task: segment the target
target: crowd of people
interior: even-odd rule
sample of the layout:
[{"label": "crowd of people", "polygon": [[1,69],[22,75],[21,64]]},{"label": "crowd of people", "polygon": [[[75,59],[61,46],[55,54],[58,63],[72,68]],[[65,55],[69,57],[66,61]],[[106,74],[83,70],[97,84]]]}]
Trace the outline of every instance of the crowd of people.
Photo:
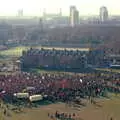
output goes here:
[{"label": "crowd of people", "polygon": [[48,113],[48,117],[50,117],[52,119],[56,118],[58,120],[74,120],[79,116],[77,114],[73,113],[66,113],[57,111],[53,114]]},{"label": "crowd of people", "polygon": [[56,69],[54,68],[59,69],[78,69],[83,68],[81,69],[85,68],[87,61],[87,60],[86,56],[88,52],[84,51],[74,50],[61,50],[51,49],[53,50],[47,49],[40,49],[42,50],[36,49],[32,49],[32,48],[26,52],[23,53],[22,60],[22,66],[23,68],[30,67],[28,68],[33,67],[37,67],[35,66],[44,67],[51,68]]},{"label": "crowd of people", "polygon": [[107,90],[108,91],[118,93],[120,92],[120,74],[109,75],[103,74],[97,74],[99,75],[93,74],[81,74],[57,73],[46,73],[36,74],[24,72],[21,73],[16,75],[0,75],[0,96],[3,97],[8,97],[8,96],[12,98],[13,94],[16,93],[22,93],[26,92],[32,95],[40,94],[44,96],[45,95],[47,95],[49,100],[54,101],[63,101],[65,102],[73,100],[77,97],[83,98],[93,96],[93,97],[100,96],[104,96]]}]

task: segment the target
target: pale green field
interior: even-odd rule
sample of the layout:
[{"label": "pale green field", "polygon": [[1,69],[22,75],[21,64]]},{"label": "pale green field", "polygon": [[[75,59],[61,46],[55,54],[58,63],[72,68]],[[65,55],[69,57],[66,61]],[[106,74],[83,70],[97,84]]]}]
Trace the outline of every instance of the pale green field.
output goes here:
[{"label": "pale green field", "polygon": [[6,50],[0,51],[0,55],[7,56],[21,56],[22,55],[22,51],[25,50],[29,49],[27,48],[29,47],[19,46],[21,47],[16,47]]}]

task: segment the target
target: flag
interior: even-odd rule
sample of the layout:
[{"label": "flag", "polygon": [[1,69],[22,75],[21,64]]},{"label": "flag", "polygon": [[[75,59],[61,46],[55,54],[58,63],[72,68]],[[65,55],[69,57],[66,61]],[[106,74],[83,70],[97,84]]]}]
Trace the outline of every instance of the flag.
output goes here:
[{"label": "flag", "polygon": [[7,92],[1,89],[0,92],[0,97],[2,97],[2,95],[3,95]]},{"label": "flag", "polygon": [[11,79],[7,80],[10,82],[11,82]]},{"label": "flag", "polygon": [[37,76],[34,76],[34,78],[37,78]]},{"label": "flag", "polygon": [[48,87],[51,85],[48,83],[47,86]]},{"label": "flag", "polygon": [[2,82],[2,86],[6,85],[4,84],[6,83]]},{"label": "flag", "polygon": [[3,90],[1,93],[3,94],[7,92]]},{"label": "flag", "polygon": [[81,84],[83,82],[81,78],[80,80]]},{"label": "flag", "polygon": [[43,75],[42,77],[43,81],[45,78]]},{"label": "flag", "polygon": [[68,85],[67,80],[62,80],[61,83],[63,89],[68,88]]}]

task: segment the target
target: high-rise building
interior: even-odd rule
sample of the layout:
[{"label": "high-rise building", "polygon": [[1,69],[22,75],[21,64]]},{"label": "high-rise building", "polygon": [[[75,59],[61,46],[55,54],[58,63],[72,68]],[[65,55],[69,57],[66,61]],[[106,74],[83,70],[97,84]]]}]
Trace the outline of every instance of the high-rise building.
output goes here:
[{"label": "high-rise building", "polygon": [[74,14],[74,17],[75,25],[78,25],[79,23],[79,11],[77,9]]},{"label": "high-rise building", "polygon": [[43,26],[43,21],[41,17],[39,20],[39,26],[42,30]]},{"label": "high-rise building", "polygon": [[44,7],[43,13],[43,17],[47,16],[46,15],[46,9]]},{"label": "high-rise building", "polygon": [[60,7],[60,11],[59,14],[61,18],[62,15],[62,9]]},{"label": "high-rise building", "polygon": [[72,12],[76,10],[76,6],[70,6],[70,18],[72,14]]},{"label": "high-rise building", "polygon": [[51,19],[58,18],[62,16],[62,10],[61,7],[58,13],[47,13],[45,8],[43,12],[43,18],[45,22],[47,19]]},{"label": "high-rise building", "polygon": [[107,21],[108,19],[108,11],[106,7],[104,6],[103,5],[100,9],[100,21],[103,22]]},{"label": "high-rise building", "polygon": [[79,24],[79,12],[76,8],[75,6],[71,6],[70,9],[70,25],[73,27]]},{"label": "high-rise building", "polygon": [[18,16],[21,17],[23,16],[23,9],[19,10],[18,11]]}]

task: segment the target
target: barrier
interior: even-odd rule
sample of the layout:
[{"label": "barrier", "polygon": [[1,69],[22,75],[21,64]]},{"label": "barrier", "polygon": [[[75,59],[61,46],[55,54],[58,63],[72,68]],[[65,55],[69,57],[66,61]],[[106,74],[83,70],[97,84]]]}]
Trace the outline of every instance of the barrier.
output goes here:
[{"label": "barrier", "polygon": [[18,98],[29,98],[29,93],[14,93],[14,96]]},{"label": "barrier", "polygon": [[33,102],[43,100],[43,96],[41,95],[32,95],[34,96],[30,96],[29,99],[32,103]]}]

